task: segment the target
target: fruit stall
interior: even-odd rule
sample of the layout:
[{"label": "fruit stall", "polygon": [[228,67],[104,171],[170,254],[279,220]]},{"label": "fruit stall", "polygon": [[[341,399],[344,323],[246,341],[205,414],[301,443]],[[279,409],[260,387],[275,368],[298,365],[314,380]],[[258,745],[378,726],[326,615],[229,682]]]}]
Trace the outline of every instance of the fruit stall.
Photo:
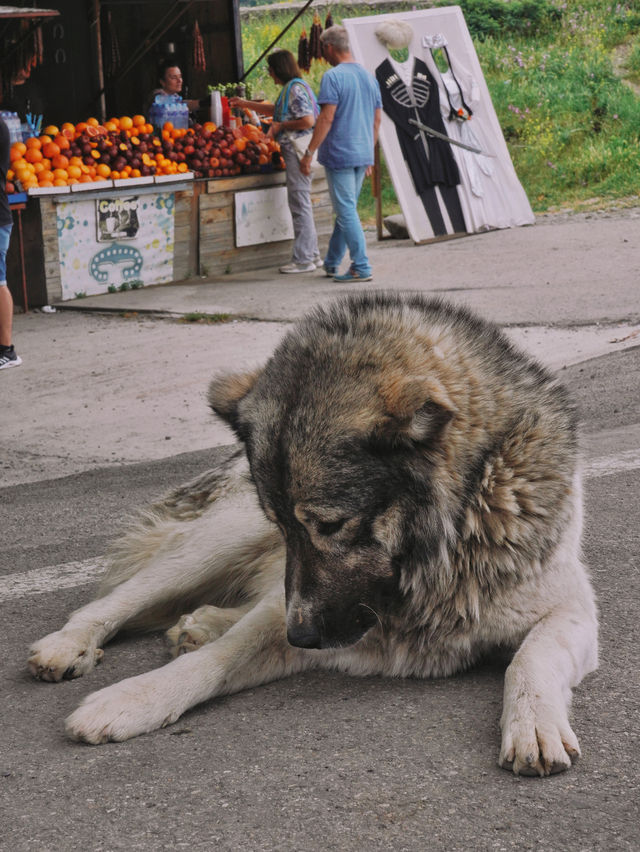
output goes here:
[{"label": "fruit stall", "polygon": [[[286,197],[284,165],[277,144],[267,137],[262,126],[227,118],[216,127],[206,109],[190,119],[191,126],[177,126],[142,115],[140,108],[153,84],[159,58],[170,56],[181,64],[191,94],[198,96],[225,80],[241,80],[243,71],[237,0],[217,0],[211,3],[113,2],[60,0],[53,11],[29,9],[30,22],[15,20],[21,49],[10,70],[6,63],[7,37],[0,58],[3,104],[17,94],[22,98],[17,133],[12,129],[11,165],[7,189],[13,204],[16,227],[8,255],[8,279],[16,304],[26,309],[92,294],[278,265],[290,259],[293,233]],[[331,228],[331,206],[322,168],[313,178],[312,199],[320,238],[327,237]],[[75,116],[93,116],[78,122]],[[106,118],[110,111],[121,117]]]},{"label": "fruit stall", "polygon": [[[41,283],[28,300],[32,307],[116,290],[176,282],[202,275],[214,275],[277,265],[290,259],[293,232],[286,196],[284,164],[278,145],[254,124],[218,128],[212,121],[177,129],[167,122],[155,129],[142,114],[111,119],[100,125],[97,119],[46,127],[43,133],[12,144],[8,192],[27,192],[33,254],[30,258],[30,278]],[[332,224],[331,204],[321,168],[313,180],[312,201],[320,238],[328,235]]]}]

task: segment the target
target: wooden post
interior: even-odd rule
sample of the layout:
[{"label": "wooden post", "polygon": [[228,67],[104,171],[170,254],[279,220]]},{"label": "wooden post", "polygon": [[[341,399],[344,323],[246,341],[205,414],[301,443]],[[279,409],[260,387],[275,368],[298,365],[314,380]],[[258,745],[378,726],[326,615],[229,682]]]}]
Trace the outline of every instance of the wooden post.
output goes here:
[{"label": "wooden post", "polygon": [[380,152],[380,147],[377,141],[374,150],[374,165],[372,177],[372,190],[375,200],[376,222],[376,230],[378,242],[383,239],[382,207],[381,198],[381,175]]}]

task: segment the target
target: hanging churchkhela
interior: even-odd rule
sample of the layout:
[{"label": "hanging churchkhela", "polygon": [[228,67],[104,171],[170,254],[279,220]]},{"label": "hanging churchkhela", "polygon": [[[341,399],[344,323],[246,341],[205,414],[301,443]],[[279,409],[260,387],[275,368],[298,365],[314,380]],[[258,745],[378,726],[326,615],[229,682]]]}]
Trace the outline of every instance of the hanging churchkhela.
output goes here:
[{"label": "hanging churchkhela", "polygon": [[310,46],[306,31],[304,28],[301,33],[298,45],[298,65],[301,70],[309,72],[310,68],[311,62]]},{"label": "hanging churchkhela", "polygon": [[312,26],[310,32],[309,44],[310,46],[310,57],[313,59],[322,59],[322,51],[320,41],[320,37],[323,31],[320,18],[316,10],[314,14]]},{"label": "hanging churchkhela", "polygon": [[193,64],[194,70],[203,72],[206,71],[206,60],[204,46],[204,44],[197,19],[194,24],[193,39]]}]

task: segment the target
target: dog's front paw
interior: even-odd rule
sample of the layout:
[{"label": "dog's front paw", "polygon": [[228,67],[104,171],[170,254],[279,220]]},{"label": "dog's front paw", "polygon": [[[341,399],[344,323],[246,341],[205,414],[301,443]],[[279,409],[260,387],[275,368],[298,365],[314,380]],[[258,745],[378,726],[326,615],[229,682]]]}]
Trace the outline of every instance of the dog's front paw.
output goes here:
[{"label": "dog's front paw", "polygon": [[571,728],[564,708],[554,707],[538,699],[532,702],[521,700],[514,707],[505,709],[501,723],[502,731],[502,743],[499,761],[501,767],[512,770],[516,774],[542,777],[564,771],[580,756],[580,749],[577,737]]},{"label": "dog's front paw", "polygon": [[176,721],[185,709],[180,700],[182,696],[172,688],[171,683],[165,684],[161,669],[130,678],[91,694],[84,701],[66,720],[65,729],[70,738],[92,744],[99,744],[111,741],[122,741],[157,729]]},{"label": "dog's front paw", "polygon": [[230,610],[210,605],[204,605],[190,614],[183,615],[175,625],[165,632],[173,658],[195,650],[203,645],[216,640],[226,632],[237,620],[237,610]]},{"label": "dog's front paw", "polygon": [[53,682],[82,676],[90,671],[102,660],[104,653],[102,649],[97,648],[91,640],[89,630],[82,628],[58,631],[48,635],[31,646],[27,663],[30,672],[37,679]]}]

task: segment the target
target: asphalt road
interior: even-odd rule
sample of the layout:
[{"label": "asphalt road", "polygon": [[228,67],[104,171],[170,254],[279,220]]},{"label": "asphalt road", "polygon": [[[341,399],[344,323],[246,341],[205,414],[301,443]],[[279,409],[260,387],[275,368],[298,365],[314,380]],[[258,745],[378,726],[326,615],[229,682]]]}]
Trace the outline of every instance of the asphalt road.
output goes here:
[{"label": "asphalt road", "polygon": [[165,460],[94,469],[76,475],[0,488],[1,528],[0,615],[2,627],[0,763],[0,847],[10,852],[144,850],[347,850],[635,850],[639,849],[638,710],[640,694],[638,667],[640,412],[638,385],[640,346],[561,370],[582,411],[587,468],[584,548],[601,609],[601,666],[575,692],[572,718],[584,752],[581,761],[567,773],[544,780],[516,777],[497,767],[503,662],[493,660],[463,676],[437,681],[358,679],[323,673],[304,675],[210,702],[188,713],[172,727],[123,743],[94,747],[72,743],[63,736],[62,721],[88,692],[164,663],[167,657],[162,635],[119,639],[107,647],[104,662],[88,677],[53,685],[30,680],[24,665],[30,642],[60,627],[68,613],[90,599],[95,567],[131,509],[207,467],[226,447],[183,454]]}]

